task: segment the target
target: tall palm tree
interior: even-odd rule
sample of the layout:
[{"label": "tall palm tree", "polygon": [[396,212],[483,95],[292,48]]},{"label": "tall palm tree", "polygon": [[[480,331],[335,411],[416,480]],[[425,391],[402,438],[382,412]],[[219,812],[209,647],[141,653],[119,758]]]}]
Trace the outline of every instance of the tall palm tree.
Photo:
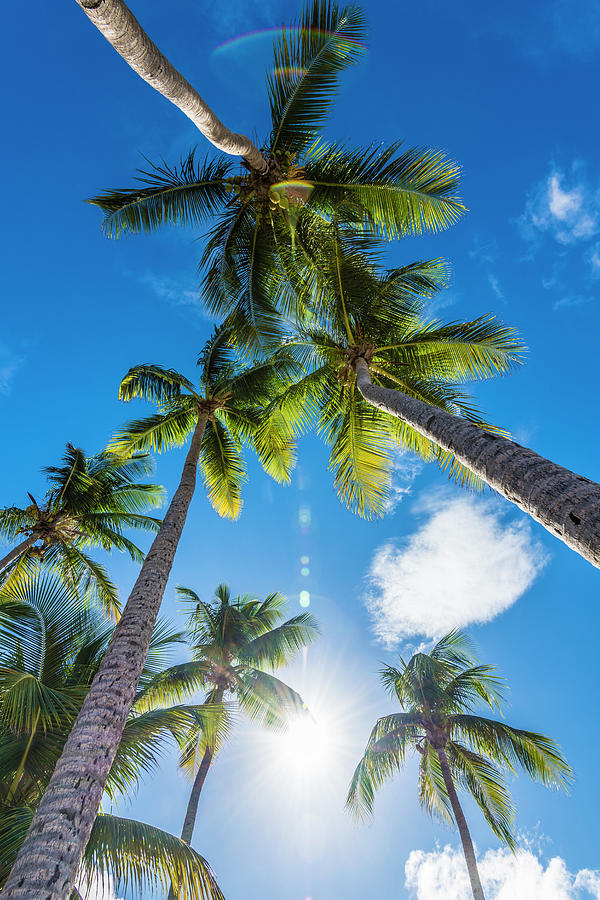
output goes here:
[{"label": "tall palm tree", "polygon": [[400,450],[415,453],[426,461],[435,461],[461,484],[476,488],[480,483],[452,452],[441,448],[411,427],[370,405],[358,392],[353,365],[358,346],[364,347],[377,382],[403,386],[407,393],[433,406],[467,418],[477,430],[483,427],[491,431],[460,384],[464,381],[504,374],[519,364],[522,348],[515,331],[487,315],[471,321],[445,323],[425,318],[428,300],[447,283],[448,267],[442,260],[423,261],[381,272],[365,252],[365,238],[347,235],[342,245],[335,231],[321,256],[317,276],[308,266],[291,275],[300,301],[311,313],[283,345],[285,355],[293,355],[306,374],[273,401],[273,405],[297,432],[314,422],[331,448],[330,463],[338,493],[350,508],[363,515],[383,514],[389,494],[394,455]]},{"label": "tall palm tree", "polygon": [[[113,632],[105,619],[85,605],[74,586],[49,576],[0,590],[0,876],[0,891],[46,786]],[[97,814],[78,876],[79,885],[94,873],[110,874],[118,883],[141,888],[167,886],[175,877],[192,896],[222,898],[213,875],[205,860],[173,836],[157,828],[108,813]],[[183,740],[191,725],[198,727],[209,718],[202,707],[178,703],[162,675],[170,649],[185,638],[163,622],[155,627],[136,696],[105,788],[111,801],[134,788],[140,776],[156,768],[168,741]]]},{"label": "tall palm tree", "polygon": [[290,662],[295,653],[312,642],[320,632],[313,615],[302,613],[282,622],[282,608],[286,600],[280,593],[272,593],[263,600],[247,595],[232,598],[229,586],[221,584],[216,588],[213,603],[204,603],[193,589],[179,587],[178,592],[190,607],[187,630],[192,656],[191,661],[165,671],[157,684],[160,689],[164,685],[170,690],[206,690],[204,706],[215,711],[208,728],[191,727],[182,749],[181,766],[195,777],[180,838],[187,843],[191,842],[200,795],[209,769],[222,740],[230,733],[232,704],[237,705],[250,716],[268,725],[282,726],[290,714],[302,711],[304,704],[298,693],[273,675],[273,671]]},{"label": "tall palm tree", "polygon": [[40,559],[49,567],[58,569],[63,576],[93,591],[112,613],[119,611],[117,592],[105,569],[88,555],[83,548],[96,547],[126,551],[135,562],[143,562],[144,554],[123,532],[130,527],[156,532],[162,522],[143,513],[150,506],[161,505],[165,492],[160,486],[139,482],[152,468],[152,458],[143,452],[125,457],[104,451],[92,457],[86,457],[82,450],[67,443],[61,466],[46,467],[43,471],[48,477],[49,487],[43,500],[38,501],[29,493],[31,504],[23,508],[12,506],[0,509],[0,533],[6,540],[19,542],[0,560],[0,572],[4,569],[3,580],[26,576]]},{"label": "tall palm tree", "polygon": [[354,148],[338,142],[323,142],[319,136],[336,92],[340,72],[360,57],[365,39],[364,16],[356,6],[340,7],[329,0],[312,0],[293,28],[283,28],[274,46],[274,67],[267,80],[272,130],[261,146],[268,170],[235,169],[230,161],[219,158],[196,162],[193,151],[180,165],[161,164],[141,173],[141,185],[130,189],[108,191],[90,201],[106,211],[105,230],[114,237],[174,223],[200,226],[216,214],[202,257],[203,297],[210,311],[222,317],[232,315],[236,325],[236,341],[249,348],[261,346],[281,334],[281,315],[298,315],[293,296],[287,289],[280,257],[281,248],[291,247],[301,260],[310,260],[307,233],[326,226],[334,211],[358,227],[366,227],[392,237],[449,227],[465,210],[457,196],[458,167],[437,152],[415,148],[403,151],[399,144]]},{"label": "tall palm tree", "polygon": [[348,793],[347,804],[358,817],[372,813],[375,791],[400,770],[411,748],[420,754],[419,783],[419,800],[427,812],[457,826],[465,855],[474,900],[484,900],[471,837],[457,793],[457,785],[474,797],[495,835],[513,850],[517,846],[513,827],[514,813],[503,771],[514,772],[517,765],[543,784],[564,787],[572,772],[554,741],[544,735],[515,728],[503,722],[475,714],[475,706],[482,701],[492,709],[499,708],[504,684],[492,666],[482,664],[473,656],[470,642],[465,634],[455,631],[440,639],[430,653],[415,653],[407,663],[401,657],[399,667],[385,666],[381,672],[382,684],[399,702],[403,711],[380,718],[372,730],[365,752],[355,771]]},{"label": "tall palm tree", "polygon": [[286,269],[301,303],[313,316],[285,346],[286,354],[294,353],[310,373],[278,401],[280,408],[286,399],[289,413],[299,426],[312,402],[326,437],[333,445],[332,462],[341,492],[360,506],[360,489],[375,495],[375,506],[381,508],[383,501],[382,474],[389,473],[389,440],[428,459],[436,459],[467,485],[487,484],[522,509],[591,563],[600,567],[600,485],[565,469],[510,440],[506,433],[483,422],[462,390],[455,388],[458,383],[508,372],[520,363],[523,349],[515,331],[487,315],[470,322],[427,322],[424,300],[442,285],[444,273],[439,261],[418,263],[381,274],[371,255],[378,244],[364,234],[358,237],[331,227],[328,248],[319,234],[321,246],[318,269],[288,262]]},{"label": "tall palm tree", "polygon": [[[233,435],[254,447],[268,472],[285,481],[293,461],[293,443],[280,416],[261,416],[256,409],[270,400],[277,384],[282,387],[291,368],[288,360],[260,364],[241,370],[227,345],[227,334],[223,330],[215,332],[200,358],[202,394],[197,392],[191,382],[179,373],[156,366],[138,366],[126,374],[119,395],[126,400],[142,396],[159,403],[159,413],[121,431],[117,443],[132,450],[150,445],[160,449],[182,444],[192,436],[181,477],[162,524],[144,562],[108,648],[84,702],[4,888],[4,897],[35,899],[42,893],[49,900],[68,900],[135,693],[157,615],[195,488],[197,466],[200,461],[214,506],[233,516],[240,510],[235,493],[242,477]],[[62,837],[59,845],[52,836],[59,830]],[[34,879],[31,858],[36,858]]]}]

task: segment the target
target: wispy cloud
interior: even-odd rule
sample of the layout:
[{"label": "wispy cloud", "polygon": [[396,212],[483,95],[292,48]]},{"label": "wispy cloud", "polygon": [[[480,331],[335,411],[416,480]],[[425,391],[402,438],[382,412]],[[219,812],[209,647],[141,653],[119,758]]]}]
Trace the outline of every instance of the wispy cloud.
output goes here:
[{"label": "wispy cloud", "polygon": [[416,510],[427,517],[420,528],[401,544],[388,543],[377,550],[371,563],[366,604],[372,618],[372,626],[377,639],[391,647],[403,640],[418,636],[437,637],[452,629],[489,621],[512,605],[531,585],[547,561],[546,553],[533,538],[528,522],[522,517],[505,520],[505,513],[495,501],[463,497],[449,497],[444,493],[435,493]]},{"label": "wispy cloud", "polygon": [[25,361],[24,357],[15,353],[8,347],[4,345],[0,345],[0,395],[8,395],[11,390],[14,377],[21,368]]},{"label": "wispy cloud", "polygon": [[537,242],[542,234],[547,234],[560,244],[569,245],[588,240],[600,231],[600,195],[597,189],[592,187],[586,177],[584,168],[581,163],[577,162],[572,165],[568,176],[557,167],[552,167],[547,177],[538,184],[529,195],[524,212],[518,220],[519,229],[523,239]]},{"label": "wispy cloud", "polygon": [[488,275],[488,282],[492,290],[496,297],[500,300],[504,300],[505,296],[498,279],[491,271]]},{"label": "wispy cloud", "polygon": [[589,295],[577,294],[568,294],[553,302],[553,309],[556,311],[577,307],[593,302],[595,298]]},{"label": "wispy cloud", "polygon": [[593,279],[600,278],[600,243],[598,243],[589,250],[587,258],[591,271]]},{"label": "wispy cloud", "polygon": [[212,319],[203,306],[198,288],[194,288],[187,280],[180,280],[150,272],[146,272],[136,277],[138,282],[149,288],[156,297],[174,306],[193,310],[203,318],[212,321]]},{"label": "wispy cloud", "polygon": [[[478,862],[483,888],[488,900],[567,900],[587,900],[592,897],[600,900],[600,870],[582,869],[575,873],[569,872],[565,860],[558,856],[552,857],[546,863],[531,849],[520,850],[515,854],[506,849],[487,850]],[[461,850],[447,846],[429,853],[422,850],[412,851],[405,865],[405,884],[414,900],[471,900],[472,895],[463,854]]]},{"label": "wispy cloud", "polygon": [[393,462],[390,492],[386,506],[386,513],[393,513],[401,502],[412,493],[412,489],[414,481],[421,472],[423,468],[423,464],[420,459],[410,454],[398,452],[395,457]]}]

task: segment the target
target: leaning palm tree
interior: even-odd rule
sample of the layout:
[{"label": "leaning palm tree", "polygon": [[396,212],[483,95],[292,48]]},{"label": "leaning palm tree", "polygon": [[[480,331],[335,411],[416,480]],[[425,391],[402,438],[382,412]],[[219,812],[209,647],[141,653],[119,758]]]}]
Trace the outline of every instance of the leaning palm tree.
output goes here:
[{"label": "leaning palm tree", "polygon": [[273,401],[273,406],[298,432],[315,422],[331,448],[330,463],[338,493],[350,508],[362,515],[381,515],[386,509],[394,458],[399,449],[433,461],[463,485],[474,488],[482,485],[449,449],[444,450],[410,426],[367,403],[358,390],[353,365],[358,346],[365,348],[377,383],[401,385],[410,396],[471,421],[475,429],[496,430],[485,423],[460,383],[506,373],[519,364],[522,348],[515,331],[487,315],[473,321],[445,323],[425,319],[428,300],[447,283],[448,267],[442,260],[423,261],[381,272],[364,249],[373,242],[345,232],[345,242],[340,242],[337,229],[332,229],[315,277],[312,267],[299,267],[290,275],[301,302],[311,313],[283,345],[285,355],[293,354],[306,374]]},{"label": "leaning palm tree", "polygon": [[[0,589],[0,891],[26,832],[113,632],[105,619],[82,601],[81,594],[70,584],[49,576]],[[147,824],[100,812],[95,820],[78,875],[80,886],[94,875],[109,876],[125,887],[161,889],[176,879],[188,895],[221,899],[213,874],[204,859],[177,838]],[[136,696],[105,789],[111,801],[135,788],[140,777],[156,768],[168,743],[184,740],[190,726],[199,727],[211,719],[204,708],[177,702],[162,675],[170,650],[184,638],[166,623],[159,623],[154,630]]]},{"label": "leaning palm tree", "polygon": [[286,271],[300,299],[313,316],[285,346],[286,354],[294,353],[307,369],[305,378],[277,403],[283,411],[285,400],[290,417],[300,425],[312,403],[323,432],[333,446],[331,462],[342,494],[361,505],[361,490],[373,495],[375,507],[381,510],[389,468],[388,452],[392,443],[417,453],[425,459],[435,459],[470,486],[487,484],[522,509],[595,566],[600,566],[600,485],[563,468],[510,440],[506,433],[483,422],[466,394],[458,388],[459,383],[509,372],[519,364],[523,349],[515,330],[486,315],[470,322],[428,322],[424,300],[442,286],[444,273],[439,261],[419,263],[382,273],[372,261],[373,241],[364,235],[357,237],[331,226],[329,250],[322,242],[318,269],[288,262]]},{"label": "leaning palm tree", "polygon": [[190,607],[187,630],[192,656],[191,661],[166,670],[157,683],[158,688],[186,691],[201,689],[205,691],[204,707],[215,710],[208,727],[191,727],[182,748],[181,765],[194,779],[181,835],[182,840],[189,844],[192,838],[200,796],[207,774],[222,741],[230,732],[232,714],[236,705],[251,717],[271,726],[283,726],[291,713],[301,712],[304,707],[302,699],[295,691],[273,675],[272,671],[290,662],[295,653],[312,642],[320,633],[313,615],[302,613],[282,622],[282,608],[286,599],[279,593],[270,594],[263,601],[245,594],[232,599],[229,586],[222,584],[217,587],[212,604],[203,602],[194,590],[181,587],[177,591]]},{"label": "leaning palm tree", "polygon": [[499,708],[504,686],[494,667],[482,664],[473,656],[470,642],[464,634],[454,631],[440,640],[429,653],[415,653],[407,663],[401,657],[399,667],[385,666],[381,673],[382,683],[399,702],[403,711],[380,718],[372,730],[364,755],[356,769],[348,792],[347,805],[359,818],[372,812],[375,792],[401,769],[411,748],[420,754],[419,783],[419,801],[429,813],[457,826],[461,838],[474,900],[484,900],[471,838],[456,788],[461,786],[474,798],[495,835],[513,850],[517,847],[513,827],[514,813],[503,772],[514,772],[517,765],[543,784],[564,787],[572,772],[554,741],[544,735],[515,728],[502,722],[474,713],[477,703],[483,702],[491,708]]},{"label": "leaning palm tree", "polygon": [[[260,415],[259,410],[284,383],[293,367],[284,359],[240,369],[227,343],[228,334],[222,330],[215,332],[201,356],[201,387],[199,392],[184,375],[156,366],[137,366],[122,381],[120,396],[127,401],[140,396],[158,402],[160,412],[121,431],[114,445],[131,450],[151,446],[160,450],[191,441],[180,480],[156,537],[146,557],[109,646],[72,729],[4,889],[5,897],[38,898],[42,892],[49,900],[68,900],[136,690],[154,625],[195,488],[197,467],[201,464],[213,504],[225,514],[235,516],[239,511],[238,489],[243,477],[236,441],[243,441],[255,448],[265,468],[278,479],[287,480],[294,460],[293,443],[281,417]],[[63,836],[59,846],[53,837],[58,828]],[[34,885],[30,858],[36,858]]]},{"label": "leaning palm tree", "polygon": [[[365,36],[363,13],[356,7],[340,7],[328,0],[312,0],[293,28],[283,28],[274,45],[274,67],[267,80],[272,129],[261,146],[267,169],[258,170],[250,166],[238,171],[228,159],[219,158],[196,162],[193,152],[178,165],[161,164],[141,173],[140,185],[131,189],[108,191],[90,201],[106,211],[105,230],[112,236],[145,230],[149,232],[164,224],[203,226],[209,217],[218,217],[211,227],[200,265],[204,272],[203,297],[210,311],[222,317],[231,315],[236,323],[236,341],[247,347],[261,346],[281,334],[281,315],[299,314],[282,276],[280,250],[291,247],[301,260],[310,260],[306,232],[325,227],[334,212],[358,227],[366,227],[392,237],[449,227],[465,209],[457,198],[458,167],[437,152],[419,149],[402,150],[399,143],[361,148],[321,141],[320,133],[336,91],[340,72],[360,57]],[[95,6],[113,6],[112,0]]]},{"label": "leaning palm tree", "polygon": [[44,468],[49,484],[44,500],[38,501],[29,493],[31,503],[26,507],[9,506],[0,510],[0,535],[8,541],[19,541],[0,561],[1,580],[26,578],[41,560],[47,567],[57,569],[64,577],[93,591],[108,610],[114,613],[119,610],[117,592],[105,569],[86,552],[87,547],[99,547],[105,550],[116,549],[127,552],[134,561],[142,563],[145,554],[123,533],[125,529],[141,529],[156,532],[160,526],[160,520],[146,515],[142,510],[162,504],[164,492],[161,487],[139,481],[152,470],[152,458],[143,452],[122,457],[106,451],[88,458],[82,450],[68,443],[60,466]]}]

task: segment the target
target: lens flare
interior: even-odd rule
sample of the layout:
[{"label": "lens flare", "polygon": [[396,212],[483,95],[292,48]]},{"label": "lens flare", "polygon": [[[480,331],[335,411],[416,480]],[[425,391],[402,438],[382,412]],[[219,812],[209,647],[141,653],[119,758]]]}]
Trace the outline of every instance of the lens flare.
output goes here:
[{"label": "lens flare", "polygon": [[299,596],[299,603],[303,608],[307,608],[310,604],[310,592],[306,590],[301,590]]}]

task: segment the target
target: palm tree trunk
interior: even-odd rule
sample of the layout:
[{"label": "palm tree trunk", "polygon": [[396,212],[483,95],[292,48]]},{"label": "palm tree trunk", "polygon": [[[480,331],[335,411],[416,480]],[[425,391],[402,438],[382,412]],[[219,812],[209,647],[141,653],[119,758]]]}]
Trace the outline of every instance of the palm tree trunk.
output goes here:
[{"label": "palm tree trunk", "polygon": [[446,754],[443,749],[438,749],[437,752],[444,781],[450,800],[456,823],[458,828],[462,843],[472,890],[474,900],[486,900],[479,876],[473,845],[467,823],[455,789]]},{"label": "palm tree trunk", "polygon": [[226,153],[243,157],[253,171],[263,174],[268,170],[267,162],[253,143],[245,136],[233,133],[222,123],[194,89],[162,54],[144,31],[123,0],[77,0],[78,4],[92,22],[125,61],[144,80],[181,110],[213,145]]},{"label": "palm tree trunk", "polygon": [[600,568],[600,485],[572,472],[501,436],[486,431],[467,421],[401,392],[372,384],[367,363],[359,357],[355,363],[358,390],[370,404],[404,421],[440,447],[453,453],[457,460],[483,479],[486,483],[539,522],[548,530],[595,566]]},{"label": "palm tree trunk", "polygon": [[[214,758],[214,747],[207,746],[194,780],[185,816],[180,839],[190,846],[194,830],[200,796],[210,767]],[[218,688],[213,699],[215,703],[221,703],[223,698],[223,692],[222,688]],[[177,900],[177,896],[171,884],[168,897],[168,900]]]},{"label": "palm tree trunk", "polygon": [[181,480],[142,567],[104,657],[73,727],[3,891],[3,900],[68,900],[70,895],[132,703],[151,639],[151,635],[195,487],[199,454],[208,414],[203,412],[198,419],[183,469]]},{"label": "palm tree trunk", "polygon": [[32,534],[13,548],[4,558],[0,559],[0,572],[6,568],[32,546],[38,538],[35,534]]}]

